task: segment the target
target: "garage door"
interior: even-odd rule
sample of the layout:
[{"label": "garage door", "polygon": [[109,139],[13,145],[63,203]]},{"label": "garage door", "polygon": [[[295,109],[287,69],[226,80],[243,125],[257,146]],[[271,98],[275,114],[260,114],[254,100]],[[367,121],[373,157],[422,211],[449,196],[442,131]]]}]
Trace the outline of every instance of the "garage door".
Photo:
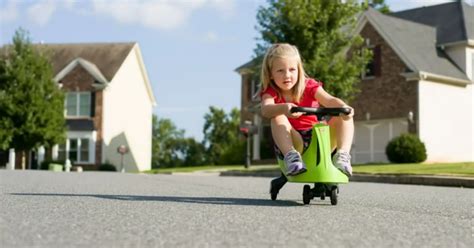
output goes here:
[{"label": "garage door", "polygon": [[392,119],[368,121],[355,123],[355,131],[352,152],[352,162],[356,164],[370,163],[389,162],[385,154],[385,147],[392,138],[408,131],[408,127],[406,119],[402,118],[400,119]]}]

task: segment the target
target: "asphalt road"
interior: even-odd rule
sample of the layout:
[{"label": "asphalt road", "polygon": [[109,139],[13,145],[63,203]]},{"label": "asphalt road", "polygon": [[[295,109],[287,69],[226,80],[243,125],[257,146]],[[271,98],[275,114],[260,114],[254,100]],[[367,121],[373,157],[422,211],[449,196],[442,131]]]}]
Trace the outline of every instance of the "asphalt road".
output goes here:
[{"label": "asphalt road", "polygon": [[268,194],[269,178],[241,177],[221,177],[214,175],[153,175],[110,173],[106,172],[58,173],[43,171],[0,171],[0,247],[7,247],[181,247],[472,247],[474,239],[474,189],[425,186],[364,183],[355,182],[341,186],[338,206],[332,206],[329,201],[312,200],[310,205],[302,205],[302,184],[287,184],[280,193],[278,201],[271,201]]}]

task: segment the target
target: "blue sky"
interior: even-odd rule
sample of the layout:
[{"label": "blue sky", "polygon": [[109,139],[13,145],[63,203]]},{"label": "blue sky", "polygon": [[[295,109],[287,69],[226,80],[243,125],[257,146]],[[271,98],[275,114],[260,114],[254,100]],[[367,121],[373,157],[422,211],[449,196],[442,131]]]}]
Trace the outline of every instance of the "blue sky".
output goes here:
[{"label": "blue sky", "polygon": [[[232,107],[240,108],[240,76],[233,70],[252,58],[258,34],[255,28],[258,6],[266,6],[266,1],[262,0],[99,0],[0,0],[0,45],[11,43],[11,39],[18,26],[28,30],[33,43],[128,42],[136,40],[139,44],[157,102],[154,112],[161,118],[170,118],[177,127],[186,131],[186,136],[201,140],[205,114],[211,105],[222,108],[229,112]],[[391,9],[395,11],[446,2],[448,0],[385,0]]]}]

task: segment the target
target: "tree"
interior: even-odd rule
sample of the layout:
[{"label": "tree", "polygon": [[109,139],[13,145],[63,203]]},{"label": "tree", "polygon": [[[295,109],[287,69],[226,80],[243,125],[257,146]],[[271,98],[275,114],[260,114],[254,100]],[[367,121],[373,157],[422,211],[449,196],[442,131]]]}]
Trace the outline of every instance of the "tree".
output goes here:
[{"label": "tree", "polygon": [[257,29],[261,35],[260,42],[255,50],[256,56],[261,57],[271,43],[286,42],[297,46],[303,59],[305,71],[310,76],[325,82],[325,89],[331,94],[348,101],[352,99],[357,91],[356,82],[360,81],[360,76],[369,60],[371,55],[369,50],[363,47],[363,38],[352,33],[356,23],[358,13],[362,11],[361,5],[355,1],[347,0],[346,2],[330,0],[268,0],[268,7],[260,7],[257,14]]},{"label": "tree", "polygon": [[198,142],[193,138],[186,138],[183,143],[184,145],[184,149],[182,149],[184,154],[184,160],[183,164],[187,166],[193,166],[204,165],[207,161],[206,152],[205,148],[203,144]]},{"label": "tree", "polygon": [[179,166],[181,161],[180,158],[180,151],[182,148],[180,141],[184,139],[184,130],[178,129],[171,120],[164,118],[160,119],[155,115],[153,115],[152,142],[152,168],[163,167],[170,167]]},{"label": "tree", "polygon": [[363,9],[367,9],[369,6],[376,9],[382,13],[387,14],[391,12],[388,5],[385,2],[385,0],[365,0],[362,4]]},{"label": "tree", "polygon": [[210,112],[205,114],[205,122],[203,131],[204,133],[204,138],[203,143],[207,149],[208,162],[212,164],[235,164],[243,162],[244,154],[242,149],[244,141],[240,141],[238,130],[240,122],[240,114],[239,110],[235,108],[227,115],[224,110],[212,106],[209,108]]},{"label": "tree", "polygon": [[205,164],[207,160],[206,158],[204,145],[198,142],[193,138],[184,138],[185,131],[177,128],[173,122],[169,119],[164,118],[160,119],[155,115],[153,115],[152,146],[152,168],[165,167],[196,166]]},{"label": "tree", "polygon": [[66,129],[64,115],[64,94],[53,79],[52,66],[47,56],[47,52],[42,52],[31,44],[27,31],[20,29],[15,32],[12,45],[4,46],[0,62],[0,138],[2,138],[0,145],[3,149],[10,147],[22,152],[23,159],[26,151],[36,148],[42,145],[49,146],[64,142]]}]

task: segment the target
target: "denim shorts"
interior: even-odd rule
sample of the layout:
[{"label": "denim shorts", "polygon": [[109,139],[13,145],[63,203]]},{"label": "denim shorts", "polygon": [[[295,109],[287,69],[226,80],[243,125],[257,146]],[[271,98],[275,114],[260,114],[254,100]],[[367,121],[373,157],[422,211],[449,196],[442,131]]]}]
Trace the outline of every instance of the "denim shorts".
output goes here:
[{"label": "denim shorts", "polygon": [[[312,128],[305,130],[295,130],[301,135],[303,142],[303,153],[306,151],[309,146],[311,142],[312,136]],[[277,157],[277,158],[282,160],[284,159],[284,155],[280,150],[276,144],[274,146],[274,150]]]}]

